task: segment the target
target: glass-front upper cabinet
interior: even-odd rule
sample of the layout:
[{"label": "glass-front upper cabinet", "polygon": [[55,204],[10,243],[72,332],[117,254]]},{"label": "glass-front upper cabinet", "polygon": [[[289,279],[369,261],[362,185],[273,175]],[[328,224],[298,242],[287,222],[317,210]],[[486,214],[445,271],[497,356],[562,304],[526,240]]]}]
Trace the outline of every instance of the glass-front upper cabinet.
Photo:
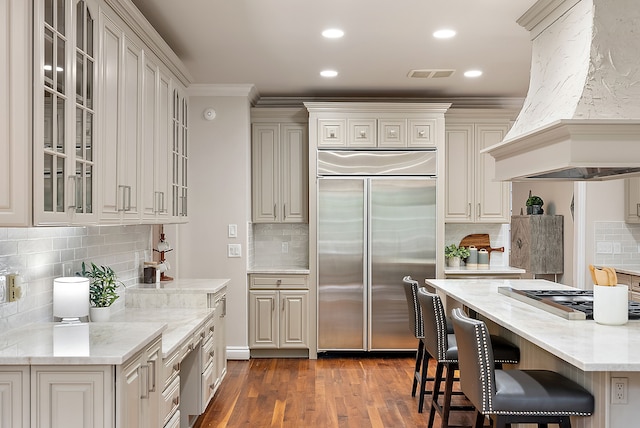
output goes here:
[{"label": "glass-front upper cabinet", "polygon": [[94,205],[95,193],[95,150],[96,106],[94,89],[97,68],[95,63],[97,6],[90,0],[37,0],[34,5],[34,131],[33,169],[34,191],[34,225],[61,224],[83,224],[94,223],[97,218]]},{"label": "glass-front upper cabinet", "polygon": [[188,120],[188,101],[182,89],[174,88],[173,92],[172,115],[172,160],[171,164],[172,168],[172,215],[177,222],[186,222],[188,213]]}]

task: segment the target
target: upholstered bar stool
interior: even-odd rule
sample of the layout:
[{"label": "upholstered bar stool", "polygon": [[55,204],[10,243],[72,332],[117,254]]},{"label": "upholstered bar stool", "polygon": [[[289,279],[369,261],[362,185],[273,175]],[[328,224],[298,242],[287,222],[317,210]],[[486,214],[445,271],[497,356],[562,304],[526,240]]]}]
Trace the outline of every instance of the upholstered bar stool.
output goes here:
[{"label": "upholstered bar stool", "polygon": [[476,409],[475,428],[481,428],[486,414],[493,418],[496,428],[510,427],[512,423],[537,423],[539,428],[551,423],[557,424],[562,428],[571,428],[570,415],[587,416],[592,414],[594,407],[594,398],[589,392],[579,385],[559,374],[548,370],[496,370],[491,362],[493,358],[492,339],[484,322],[467,317],[460,309],[455,309],[451,315],[458,346],[461,389]]},{"label": "upholstered bar stool", "polygon": [[[451,406],[455,376],[455,372],[458,368],[458,358],[459,352],[455,335],[449,332],[447,321],[441,299],[437,294],[430,293],[422,287],[417,293],[423,316],[424,328],[425,355],[429,354],[435,359],[437,363],[431,396],[431,406],[428,423],[428,427],[432,428],[436,410],[440,415],[442,422],[441,428],[448,428],[450,410],[473,410],[473,406]],[[500,337],[494,335],[492,354],[491,365],[497,365],[501,367],[503,363],[518,364],[520,355],[519,349],[511,343]],[[445,385],[442,403],[439,402],[440,384],[444,380]],[[421,400],[419,406],[419,413],[422,409],[425,385],[421,384]]]},{"label": "upholstered bar stool", "polygon": [[[409,328],[417,339],[418,343],[412,389],[411,394],[413,398],[416,394],[417,387],[421,380],[421,369],[424,353],[424,346],[423,337],[424,339],[422,312],[417,298],[418,282],[414,280],[409,276],[403,277],[403,285],[407,301],[409,318]],[[425,372],[428,367],[425,365]],[[430,358],[427,358],[427,363]]]}]

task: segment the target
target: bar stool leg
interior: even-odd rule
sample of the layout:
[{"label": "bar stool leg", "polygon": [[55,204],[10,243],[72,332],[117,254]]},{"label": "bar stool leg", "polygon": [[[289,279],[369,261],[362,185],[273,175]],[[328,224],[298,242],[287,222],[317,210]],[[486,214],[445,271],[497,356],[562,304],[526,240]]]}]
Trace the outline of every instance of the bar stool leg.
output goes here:
[{"label": "bar stool leg", "polygon": [[441,428],[448,428],[448,420],[450,412],[454,378],[455,372],[455,366],[449,363],[445,363],[446,368],[445,385],[444,394],[442,408],[442,423]]},{"label": "bar stool leg", "polygon": [[424,342],[421,340],[419,340],[416,356],[416,361],[415,366],[413,383],[412,390],[412,397],[415,397],[419,379],[421,379],[420,372],[424,351]]},{"label": "bar stool leg", "polygon": [[[436,372],[434,378],[429,417],[427,427],[432,428],[433,426],[435,415],[436,410],[436,406],[439,406],[438,401],[439,392],[440,384],[442,380],[443,366],[442,362],[437,364]],[[418,410],[421,412],[421,409]]]}]

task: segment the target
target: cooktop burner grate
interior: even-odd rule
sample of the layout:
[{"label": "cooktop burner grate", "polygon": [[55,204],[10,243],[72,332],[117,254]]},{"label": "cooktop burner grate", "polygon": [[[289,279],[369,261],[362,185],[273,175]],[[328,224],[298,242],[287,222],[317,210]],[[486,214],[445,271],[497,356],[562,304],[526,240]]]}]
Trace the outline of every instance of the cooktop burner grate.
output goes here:
[{"label": "cooktop burner grate", "polygon": [[[499,287],[498,291],[501,293],[533,305],[541,309],[551,312],[569,319],[593,319],[593,291],[576,289],[574,290],[519,290],[508,287]],[[629,301],[628,305],[629,309],[628,318],[632,320],[640,319],[640,302],[633,301]]]}]

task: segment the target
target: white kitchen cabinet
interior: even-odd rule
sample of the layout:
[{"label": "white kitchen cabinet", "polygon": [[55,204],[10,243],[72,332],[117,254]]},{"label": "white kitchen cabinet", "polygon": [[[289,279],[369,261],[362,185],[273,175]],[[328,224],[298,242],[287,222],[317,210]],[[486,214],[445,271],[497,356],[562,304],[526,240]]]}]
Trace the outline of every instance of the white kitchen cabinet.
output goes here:
[{"label": "white kitchen cabinet", "polygon": [[102,49],[100,81],[100,90],[103,123],[102,128],[100,173],[101,223],[135,223],[140,221],[141,155],[143,56],[142,47],[139,42],[126,34],[123,24],[103,13],[101,17],[100,31],[102,43]]},{"label": "white kitchen cabinet", "polygon": [[29,383],[30,375],[28,366],[0,366],[0,427],[27,428],[30,426],[30,416],[29,412],[30,406]]},{"label": "white kitchen cabinet", "polygon": [[150,54],[146,54],[144,61],[143,92],[142,159],[142,194],[143,222],[148,223],[163,223],[168,222],[171,193],[169,192],[170,150],[171,126],[170,107],[172,99],[171,95],[171,78],[157,63]]},{"label": "white kitchen cabinet", "polygon": [[215,296],[215,310],[213,330],[213,334],[215,366],[215,384],[212,395],[216,392],[226,375],[227,369],[226,340],[226,294],[220,293]]},{"label": "white kitchen cabinet", "polygon": [[309,349],[309,312],[307,275],[250,275],[250,329],[250,349]]},{"label": "white kitchen cabinet", "polygon": [[161,372],[162,361],[161,356],[161,341],[157,340],[124,364],[116,368],[116,377],[121,380],[117,384],[116,425],[131,428],[148,428],[160,426],[160,399],[162,391]]},{"label": "white kitchen cabinet", "polygon": [[[359,112],[357,108],[352,112],[346,113],[334,113],[332,118],[318,118],[318,126],[317,147],[321,149],[342,148],[379,148],[390,149],[427,148],[436,147],[435,131],[436,127],[436,119],[426,119],[409,111],[403,112],[371,112],[365,107]],[[388,109],[392,109],[392,105],[387,105]]]},{"label": "white kitchen cabinet", "polygon": [[[113,421],[113,372],[111,366],[31,366],[31,428],[84,428],[88,427],[99,428],[108,428],[114,426]],[[122,425],[116,424],[116,426],[135,427],[139,425]]]},{"label": "white kitchen cabinet", "polygon": [[78,224],[95,223],[97,218],[95,207],[96,187],[96,122],[97,106],[96,102],[97,56],[97,29],[98,5],[92,0],[66,0],[58,2],[55,8],[45,6],[46,2],[34,1],[33,88],[33,219],[35,225]]},{"label": "white kitchen cabinet", "polygon": [[186,222],[188,219],[188,99],[183,88],[174,84],[171,90],[172,101],[171,106],[171,124],[172,128],[171,143],[171,159],[170,163],[171,169],[171,213],[172,221],[178,223]]},{"label": "white kitchen cabinet", "polygon": [[502,141],[509,127],[509,122],[505,120],[500,122],[469,122],[447,121],[445,129],[445,154],[446,158],[445,177],[445,221],[451,223],[508,223],[510,216],[510,184],[506,182],[499,182],[494,180],[495,162],[491,156],[479,152],[485,148],[498,143]]},{"label": "white kitchen cabinet", "polygon": [[252,135],[252,200],[253,222],[258,223],[304,223],[308,221],[308,159],[307,155],[308,135],[306,123],[263,121],[257,122],[254,115]]},{"label": "white kitchen cabinet", "polygon": [[30,102],[31,75],[29,53],[31,48],[30,21],[31,23],[30,2],[22,0],[0,0],[0,37],[3,41],[0,45],[0,62],[3,66],[0,72],[0,151],[0,227],[25,226],[30,224],[30,184],[31,167],[29,147],[31,143]]},{"label": "white kitchen cabinet", "polygon": [[625,221],[628,223],[640,223],[640,177],[635,177],[631,178],[624,179],[625,211]]}]

